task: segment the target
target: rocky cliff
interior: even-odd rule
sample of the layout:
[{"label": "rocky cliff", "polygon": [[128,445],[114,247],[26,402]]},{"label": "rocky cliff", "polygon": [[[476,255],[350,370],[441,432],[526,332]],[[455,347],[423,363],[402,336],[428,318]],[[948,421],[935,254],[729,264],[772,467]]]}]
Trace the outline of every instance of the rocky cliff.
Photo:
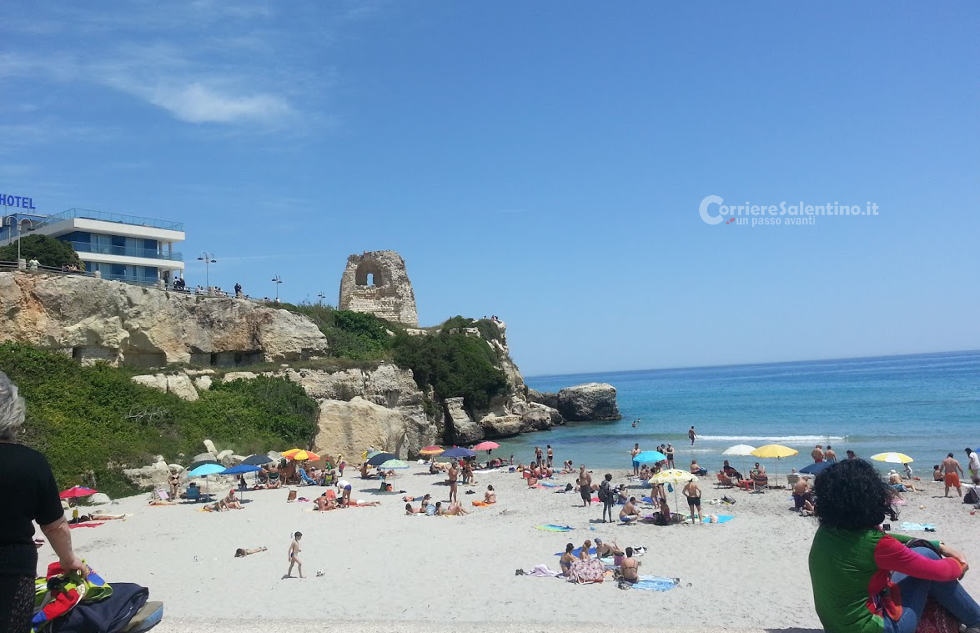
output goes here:
[{"label": "rocky cliff", "polygon": [[327,340],[312,322],[295,314],[248,301],[229,298],[200,297],[81,276],[28,273],[0,273],[0,341],[17,341],[45,349],[63,352],[83,362],[102,360],[115,364],[162,366],[170,363],[229,366],[268,361],[308,359],[327,352]]}]

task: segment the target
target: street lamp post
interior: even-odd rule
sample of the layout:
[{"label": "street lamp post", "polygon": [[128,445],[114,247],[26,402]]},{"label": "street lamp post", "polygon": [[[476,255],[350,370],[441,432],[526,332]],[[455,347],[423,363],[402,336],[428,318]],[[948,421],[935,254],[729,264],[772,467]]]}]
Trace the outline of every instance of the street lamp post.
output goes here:
[{"label": "street lamp post", "polygon": [[17,263],[19,268],[21,257],[21,224],[14,215],[5,215],[3,218],[3,225],[10,225],[12,230],[16,226],[17,233],[17,237],[16,241],[17,245]]},{"label": "street lamp post", "polygon": [[279,285],[283,283],[280,275],[276,274],[272,279],[272,283],[274,281],[276,290],[275,301],[277,304],[279,301]]},{"label": "street lamp post", "polygon": [[209,281],[209,267],[210,263],[217,263],[213,253],[209,253],[205,251],[197,259],[204,262],[206,267],[206,289],[208,294],[212,293]]}]

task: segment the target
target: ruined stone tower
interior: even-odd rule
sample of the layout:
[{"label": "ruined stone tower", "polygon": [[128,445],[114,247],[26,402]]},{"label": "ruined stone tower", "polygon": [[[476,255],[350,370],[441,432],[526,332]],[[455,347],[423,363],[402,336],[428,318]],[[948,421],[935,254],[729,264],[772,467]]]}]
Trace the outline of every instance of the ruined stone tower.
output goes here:
[{"label": "ruined stone tower", "polygon": [[415,327],[419,325],[413,288],[408,277],[404,260],[396,251],[384,250],[350,255],[341,281],[338,308],[344,310],[371,313],[381,318]]}]

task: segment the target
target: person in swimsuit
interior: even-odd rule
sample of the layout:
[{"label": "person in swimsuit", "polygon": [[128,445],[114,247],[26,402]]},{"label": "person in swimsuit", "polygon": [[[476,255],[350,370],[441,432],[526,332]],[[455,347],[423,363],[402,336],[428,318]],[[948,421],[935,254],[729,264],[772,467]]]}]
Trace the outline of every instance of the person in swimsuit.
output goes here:
[{"label": "person in swimsuit", "polygon": [[553,466],[553,462],[554,454],[553,450],[550,444],[547,447],[547,455],[546,464],[549,469]]},{"label": "person in swimsuit", "polygon": [[692,446],[694,445],[696,438],[695,426],[691,426],[688,433],[689,438]]},{"label": "person in swimsuit", "polygon": [[697,515],[697,523],[703,524],[703,517],[701,509],[701,490],[695,481],[691,480],[684,487],[682,491],[688,502],[692,520],[694,520],[695,512]]},{"label": "person in swimsuit", "polygon": [[837,462],[838,460],[835,452],[829,444],[824,452],[824,460],[832,464]]},{"label": "person in swimsuit", "polygon": [[573,562],[574,562],[575,558],[572,552],[574,549],[573,543],[567,543],[564,554],[560,557],[560,567],[564,576],[568,576],[569,571]]},{"label": "person in swimsuit", "polygon": [[962,496],[960,480],[960,476],[963,472],[961,465],[954,457],[953,453],[950,452],[942,463],[944,474],[945,492],[944,496],[948,498],[950,488],[955,486],[958,496]]},{"label": "person in swimsuit", "polygon": [[627,547],[625,550],[625,557],[620,566],[620,572],[624,580],[630,583],[634,583],[638,581],[638,568],[640,563],[637,559],[633,558],[634,551],[632,547]]},{"label": "person in swimsuit", "polygon": [[638,519],[639,515],[636,506],[636,500],[634,496],[631,496],[620,512],[620,520],[626,523],[630,523]]},{"label": "person in swimsuit", "polygon": [[665,455],[667,458],[667,466],[672,469],[675,468],[674,457],[674,449],[670,443],[668,443],[665,449]]},{"label": "person in swimsuit", "polygon": [[633,475],[639,475],[640,463],[634,458],[641,452],[638,443],[635,443],[633,448],[630,452],[632,461],[633,471]]},{"label": "person in swimsuit", "polygon": [[302,533],[298,531],[294,533],[293,538],[288,551],[289,567],[287,573],[283,578],[291,578],[292,574],[293,566],[296,565],[298,570],[299,578],[303,578],[302,569],[302,564],[298,556],[298,554],[301,550],[299,543],[302,537]]},{"label": "person in swimsuit", "polygon": [[592,548],[592,540],[586,539],[581,549],[580,548],[579,559],[582,560],[588,560],[591,558],[590,551]]},{"label": "person in swimsuit", "polygon": [[944,480],[944,476],[942,471],[940,465],[934,465],[933,477],[934,481],[942,482]]},{"label": "person in swimsuit", "polygon": [[811,452],[811,456],[815,464],[816,463],[820,463],[824,461],[825,454],[824,453],[821,445],[817,444]]},{"label": "person in swimsuit", "polygon": [[448,471],[448,477],[450,485],[450,490],[449,501],[451,502],[458,499],[457,485],[457,481],[459,473],[456,461],[454,460]]},{"label": "person in swimsuit", "polygon": [[580,466],[579,477],[580,495],[583,501],[583,507],[591,506],[592,498],[592,482],[591,475],[587,472],[584,464]]}]

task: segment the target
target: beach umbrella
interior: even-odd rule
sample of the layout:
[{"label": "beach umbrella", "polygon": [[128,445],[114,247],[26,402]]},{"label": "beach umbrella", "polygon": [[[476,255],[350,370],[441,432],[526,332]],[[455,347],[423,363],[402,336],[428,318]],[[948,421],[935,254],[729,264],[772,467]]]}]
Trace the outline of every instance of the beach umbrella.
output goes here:
[{"label": "beach umbrella", "polygon": [[479,443],[472,447],[472,450],[477,451],[488,451],[488,453],[494,449],[499,448],[499,444],[495,442],[491,441],[484,441]]},{"label": "beach umbrella", "polygon": [[259,466],[242,463],[238,465],[228,468],[220,472],[219,474],[226,475],[234,475],[252,472],[257,472],[261,470]]},{"label": "beach umbrella", "polygon": [[419,454],[425,456],[431,456],[438,455],[444,452],[445,449],[439,446],[435,445],[431,445],[426,447],[425,447],[419,451]]},{"label": "beach umbrella", "polygon": [[321,459],[318,455],[311,451],[304,450],[304,449],[295,448],[283,452],[281,456],[294,461],[309,461],[307,460],[315,461]]},{"label": "beach umbrella", "polygon": [[370,450],[372,451],[367,451],[363,454],[365,459],[369,459],[379,454],[384,452],[385,451],[375,450]]},{"label": "beach umbrella", "polygon": [[[767,444],[752,451],[751,455],[761,458],[770,458],[778,460],[782,458],[792,456],[798,454],[798,451],[789,447],[777,444]],[[773,473],[773,479],[775,480],[777,474]]]},{"label": "beach umbrella", "polygon": [[872,460],[883,462],[900,464],[911,463],[914,461],[911,457],[902,453],[894,452],[885,452],[870,456]]},{"label": "beach umbrella", "polygon": [[751,451],[750,455],[761,458],[775,458],[777,459],[792,456],[798,454],[798,451],[789,447],[777,444],[768,444]]},{"label": "beach umbrella", "polygon": [[259,466],[273,461],[274,460],[266,455],[258,454],[254,454],[245,458],[242,462],[242,464]]},{"label": "beach umbrella", "polygon": [[753,455],[753,451],[757,448],[746,444],[738,444],[725,449],[722,453],[723,455],[730,456],[746,456]]},{"label": "beach umbrella", "polygon": [[677,469],[667,469],[659,472],[649,479],[647,482],[653,485],[666,484],[672,484],[675,508],[677,508],[677,485],[683,483],[690,481],[698,481],[698,477],[692,473]]},{"label": "beach umbrella", "polygon": [[222,473],[225,469],[225,467],[216,463],[206,463],[186,472],[185,477],[189,478],[202,477]]},{"label": "beach umbrella", "polygon": [[441,454],[442,457],[456,458],[463,457],[467,458],[475,456],[475,452],[469,449],[454,446]]},{"label": "beach umbrella", "polygon": [[402,460],[398,459],[389,459],[378,466],[379,471],[380,470],[408,469],[409,467],[408,463]]},{"label": "beach umbrella", "polygon": [[804,474],[816,475],[833,465],[829,462],[824,461],[811,464],[801,469],[800,469],[799,473]]},{"label": "beach umbrella", "polygon": [[383,463],[389,460],[394,459],[398,459],[396,455],[389,453],[379,452],[367,460],[367,464],[371,466],[378,466]]},{"label": "beach umbrella", "polygon": [[642,451],[633,458],[637,463],[654,463],[667,460],[666,455],[657,451],[651,451]]},{"label": "beach umbrella", "polygon": [[71,499],[89,496],[96,493],[96,490],[81,486],[76,485],[59,493],[59,497],[62,499]]}]

